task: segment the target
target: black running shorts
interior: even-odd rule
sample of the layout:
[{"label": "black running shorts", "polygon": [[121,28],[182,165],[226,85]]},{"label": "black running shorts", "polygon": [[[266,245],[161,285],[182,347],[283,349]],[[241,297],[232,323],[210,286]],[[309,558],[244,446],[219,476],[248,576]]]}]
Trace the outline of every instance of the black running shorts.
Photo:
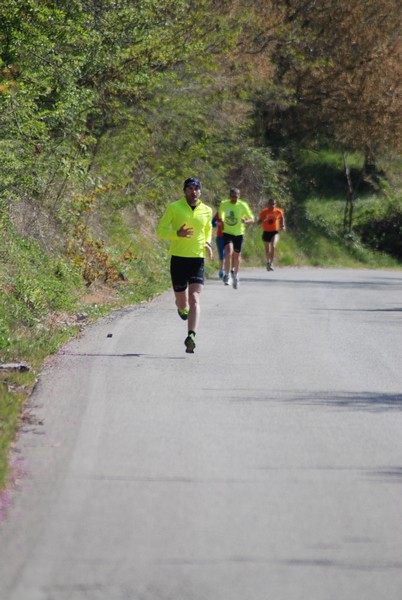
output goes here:
[{"label": "black running shorts", "polygon": [[278,234],[278,231],[265,231],[264,229],[262,236],[262,240],[265,242],[271,242],[274,237]]},{"label": "black running shorts", "polygon": [[239,253],[240,253],[242,248],[244,237],[243,235],[234,235],[223,232],[223,241],[225,246],[230,243],[232,243],[234,252]]},{"label": "black running shorts", "polygon": [[171,256],[170,270],[173,289],[178,292],[186,290],[188,285],[194,283],[204,284],[204,258],[191,258],[175,256]]}]

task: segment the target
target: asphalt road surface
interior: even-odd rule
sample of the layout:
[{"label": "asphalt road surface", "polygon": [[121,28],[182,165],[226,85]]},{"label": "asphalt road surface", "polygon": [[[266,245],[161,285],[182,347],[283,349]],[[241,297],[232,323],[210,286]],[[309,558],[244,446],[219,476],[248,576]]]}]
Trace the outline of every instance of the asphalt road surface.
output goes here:
[{"label": "asphalt road surface", "polygon": [[281,268],[270,274],[262,269],[244,270],[238,291],[209,279],[202,294],[202,317],[194,355],[184,353],[185,323],[178,319],[171,290],[150,303],[113,313],[70,342],[47,366],[29,403],[27,418],[12,456],[16,485],[2,500],[7,506],[0,527],[0,600],[401,600],[402,589],[402,271],[338,270]]}]

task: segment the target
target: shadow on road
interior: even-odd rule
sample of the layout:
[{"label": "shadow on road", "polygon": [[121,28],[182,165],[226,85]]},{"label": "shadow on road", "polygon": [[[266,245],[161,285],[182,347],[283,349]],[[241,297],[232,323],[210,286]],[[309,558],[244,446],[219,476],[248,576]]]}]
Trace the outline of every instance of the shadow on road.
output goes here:
[{"label": "shadow on road", "polygon": [[355,410],[363,410],[373,412],[380,412],[392,410],[402,410],[402,394],[398,393],[389,393],[367,392],[317,392],[312,396],[311,394],[300,397],[296,400],[304,404],[343,408]]},{"label": "shadow on road", "polygon": [[181,360],[185,360],[185,357],[156,355],[137,353],[123,353],[119,354],[107,353],[86,353],[70,352],[64,351],[59,353],[61,356],[84,357],[96,357],[119,358],[141,358],[150,359]]},{"label": "shadow on road", "polygon": [[[317,391],[313,393],[309,393],[293,391],[279,391],[271,390],[268,395],[266,390],[258,390],[246,389],[244,390],[238,390],[236,395],[231,395],[228,399],[235,402],[276,402],[280,403],[287,402],[296,403],[305,406],[311,406],[335,408],[354,410],[362,410],[372,412],[381,412],[393,410],[402,411],[402,393],[360,392],[326,391]],[[241,391],[241,396],[237,395]]]},{"label": "shadow on road", "polygon": [[265,285],[279,284],[282,286],[314,287],[319,286],[328,286],[334,288],[361,290],[367,288],[371,290],[377,290],[394,288],[398,288],[402,289],[402,279],[388,278],[379,279],[374,282],[373,280],[362,281],[344,280],[325,280],[319,279],[315,280],[297,279],[284,279],[277,277],[270,277],[272,276],[258,278],[248,277],[245,274],[242,278],[242,282],[246,283],[257,283]]}]

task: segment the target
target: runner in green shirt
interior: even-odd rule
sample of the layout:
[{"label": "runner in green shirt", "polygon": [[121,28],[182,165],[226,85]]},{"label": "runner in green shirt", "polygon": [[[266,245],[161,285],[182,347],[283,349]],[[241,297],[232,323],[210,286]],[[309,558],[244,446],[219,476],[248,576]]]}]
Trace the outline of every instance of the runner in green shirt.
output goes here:
[{"label": "runner in green shirt", "polygon": [[170,270],[176,305],[180,317],[188,322],[188,334],[185,340],[186,352],[194,353],[196,331],[199,323],[200,315],[200,307],[199,298],[204,282],[204,258],[206,254],[212,259],[211,239],[212,235],[212,209],[200,201],[201,185],[198,179],[192,177],[185,180],[183,187],[184,198],[171,203],[167,208],[158,225],[157,234],[160,239],[171,240],[169,253],[171,257]]},{"label": "runner in green shirt", "polygon": [[254,216],[247,202],[240,199],[240,190],[237,188],[232,188],[229,193],[229,199],[221,202],[219,209],[219,216],[223,222],[223,239],[225,250],[225,273],[223,277],[223,281],[226,286],[232,283],[233,288],[237,289],[239,285],[239,275],[238,275],[241,259],[241,251],[244,239],[245,225],[254,223]]}]

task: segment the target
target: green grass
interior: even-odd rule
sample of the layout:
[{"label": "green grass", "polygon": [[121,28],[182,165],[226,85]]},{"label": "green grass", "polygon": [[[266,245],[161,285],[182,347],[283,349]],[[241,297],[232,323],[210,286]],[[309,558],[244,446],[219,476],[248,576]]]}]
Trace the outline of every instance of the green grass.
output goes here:
[{"label": "green grass", "polygon": [[55,327],[43,328],[40,332],[36,329],[28,329],[22,328],[15,332],[10,342],[6,356],[1,352],[0,357],[8,359],[2,362],[23,362],[28,364],[30,370],[22,372],[16,371],[0,371],[0,491],[5,484],[9,473],[8,456],[8,450],[14,439],[21,417],[24,404],[36,381],[40,369],[46,357],[56,352],[62,344],[78,332],[78,327],[64,327],[59,325]]},{"label": "green grass", "polygon": [[[285,232],[281,233],[276,252],[276,261],[278,266],[306,266],[356,268],[401,268],[400,263],[387,255],[381,254],[365,247],[356,240],[351,239],[346,240],[333,232],[333,228],[312,218],[311,222],[305,220],[305,228],[295,231],[290,228]],[[246,230],[243,254],[244,263],[253,266],[265,266],[265,257],[263,243],[261,237],[261,229],[257,224]]]}]

